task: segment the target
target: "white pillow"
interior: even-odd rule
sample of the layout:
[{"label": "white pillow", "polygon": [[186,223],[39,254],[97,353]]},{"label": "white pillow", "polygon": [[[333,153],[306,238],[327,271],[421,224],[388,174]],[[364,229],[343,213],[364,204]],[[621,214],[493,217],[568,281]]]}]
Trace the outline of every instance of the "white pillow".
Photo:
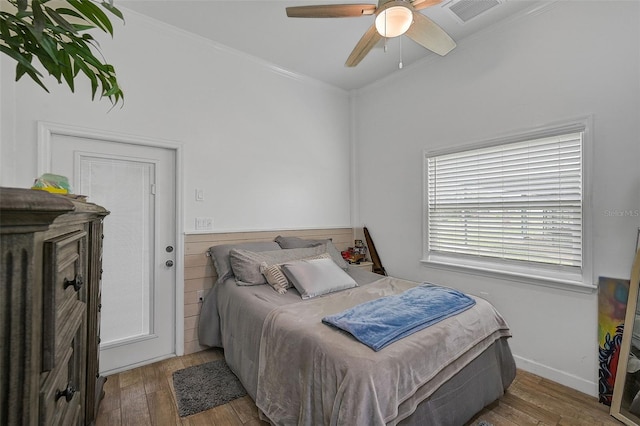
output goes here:
[{"label": "white pillow", "polygon": [[305,260],[283,264],[281,268],[284,274],[295,287],[301,295],[302,299],[308,299],[336,291],[352,288],[357,286],[356,282],[330,258]]},{"label": "white pillow", "polygon": [[[278,293],[282,294],[286,293],[288,288],[292,287],[292,286],[283,273],[281,269],[281,264],[276,264],[270,265],[266,262],[262,262],[260,266],[260,271],[264,276],[268,284],[270,284]],[[326,258],[331,258],[327,252],[319,255],[300,260],[308,260]]]}]

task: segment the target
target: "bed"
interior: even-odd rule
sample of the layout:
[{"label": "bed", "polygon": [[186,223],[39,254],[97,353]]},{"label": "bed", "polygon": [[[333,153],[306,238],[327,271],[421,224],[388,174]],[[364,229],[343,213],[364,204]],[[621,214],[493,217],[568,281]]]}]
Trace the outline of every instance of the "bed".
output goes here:
[{"label": "bed", "polygon": [[[288,238],[294,247],[266,241],[214,246],[210,251],[219,278],[204,300],[199,322],[199,338],[202,345],[223,348],[226,362],[242,383],[260,411],[261,418],[275,425],[382,425],[386,424],[443,425],[462,425],[485,407],[501,396],[515,377],[515,365],[508,343],[510,332],[501,315],[485,300],[472,296],[473,306],[376,351],[356,340],[351,334],[322,322],[324,318],[383,297],[402,294],[422,284],[391,277],[384,277],[353,266],[340,263],[331,242]],[[285,292],[270,284],[249,285],[235,275],[233,256],[246,255],[256,262],[273,254],[288,259],[278,265],[300,265],[302,261],[292,253],[305,251],[304,259],[310,259],[309,250],[325,251],[323,260],[313,261],[319,264],[330,257],[345,270],[343,274],[358,285],[306,298],[309,289],[292,287]]]}]

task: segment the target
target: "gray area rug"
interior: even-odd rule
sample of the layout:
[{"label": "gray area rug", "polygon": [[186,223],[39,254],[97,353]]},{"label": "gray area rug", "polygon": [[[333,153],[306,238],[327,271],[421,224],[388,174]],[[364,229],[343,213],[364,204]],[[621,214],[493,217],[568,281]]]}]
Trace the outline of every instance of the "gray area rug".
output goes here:
[{"label": "gray area rug", "polygon": [[474,425],[477,426],[493,426],[492,424],[486,421],[482,420],[480,420]]},{"label": "gray area rug", "polygon": [[224,360],[218,360],[187,368],[173,372],[173,379],[178,407],[179,416],[184,417],[230,402],[247,394],[237,377],[230,370]]}]

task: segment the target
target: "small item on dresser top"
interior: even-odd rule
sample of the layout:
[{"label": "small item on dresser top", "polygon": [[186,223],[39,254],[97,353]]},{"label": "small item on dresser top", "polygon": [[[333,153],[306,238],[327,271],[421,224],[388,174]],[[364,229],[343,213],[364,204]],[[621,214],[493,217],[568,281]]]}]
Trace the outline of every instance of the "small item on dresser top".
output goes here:
[{"label": "small item on dresser top", "polygon": [[356,247],[348,247],[347,250],[342,251],[341,254],[344,260],[345,260],[351,264],[358,264],[366,260],[366,254],[361,250]]},{"label": "small item on dresser top", "polygon": [[67,177],[55,174],[45,173],[35,180],[33,185],[31,189],[47,191],[47,192],[59,194],[69,194],[73,192],[70,184]]}]

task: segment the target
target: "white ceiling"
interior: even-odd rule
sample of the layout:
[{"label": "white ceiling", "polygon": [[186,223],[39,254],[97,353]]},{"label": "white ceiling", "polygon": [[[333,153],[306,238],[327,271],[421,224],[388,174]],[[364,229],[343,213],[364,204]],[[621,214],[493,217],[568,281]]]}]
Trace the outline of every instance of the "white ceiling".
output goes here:
[{"label": "white ceiling", "polygon": [[[371,51],[357,67],[349,68],[343,65],[356,44],[374,20],[373,15],[354,18],[288,18],[284,9],[288,6],[339,3],[374,3],[376,1],[268,0],[120,0],[115,5],[123,7],[126,20],[126,9],[130,9],[176,27],[192,32],[222,45],[258,58],[286,71],[314,78],[345,90],[358,89],[399,70],[399,63],[401,55],[404,67],[422,59],[446,60],[420,46],[405,36],[388,40],[388,48],[385,54],[382,42]],[[459,45],[472,34],[511,16],[531,10],[540,2],[532,0],[501,0],[499,5],[464,23],[448,9],[454,4],[464,0],[445,0],[440,4],[420,11],[441,26]]]}]

